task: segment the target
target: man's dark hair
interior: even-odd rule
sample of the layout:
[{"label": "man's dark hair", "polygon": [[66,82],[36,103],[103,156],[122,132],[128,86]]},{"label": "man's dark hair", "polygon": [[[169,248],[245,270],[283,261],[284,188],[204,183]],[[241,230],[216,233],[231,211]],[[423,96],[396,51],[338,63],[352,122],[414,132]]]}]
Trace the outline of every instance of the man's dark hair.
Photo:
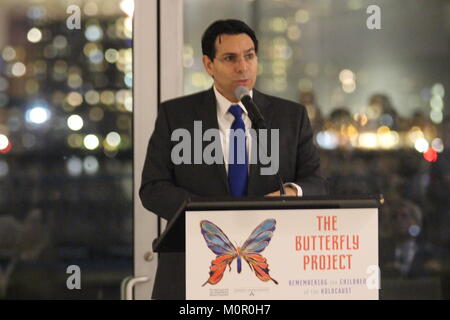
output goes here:
[{"label": "man's dark hair", "polygon": [[216,52],[215,42],[218,36],[223,34],[234,35],[245,33],[253,40],[255,51],[256,54],[258,50],[258,41],[256,37],[255,33],[248,25],[241,21],[237,20],[230,19],[228,20],[218,20],[212,23],[206,30],[203,35],[202,40],[202,49],[203,55],[207,55],[213,62]]}]

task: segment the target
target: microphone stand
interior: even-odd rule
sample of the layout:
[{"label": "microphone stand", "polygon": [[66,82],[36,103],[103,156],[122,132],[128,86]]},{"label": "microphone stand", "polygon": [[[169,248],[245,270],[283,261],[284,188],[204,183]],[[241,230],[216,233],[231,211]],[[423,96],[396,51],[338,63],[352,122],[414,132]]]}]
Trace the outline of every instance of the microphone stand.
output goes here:
[{"label": "microphone stand", "polygon": [[[264,117],[263,117],[258,108],[251,99],[251,97],[247,95],[246,95],[241,98],[241,100],[246,107],[249,114],[249,116],[252,121],[257,129],[264,129],[268,130]],[[277,171],[277,178],[279,186],[280,194],[282,196],[286,195],[283,181],[280,175],[279,171]],[[267,153],[268,155],[267,150],[264,146],[260,145],[258,141],[257,142],[258,146],[263,149],[263,151]],[[250,106],[250,108],[247,107]]]}]

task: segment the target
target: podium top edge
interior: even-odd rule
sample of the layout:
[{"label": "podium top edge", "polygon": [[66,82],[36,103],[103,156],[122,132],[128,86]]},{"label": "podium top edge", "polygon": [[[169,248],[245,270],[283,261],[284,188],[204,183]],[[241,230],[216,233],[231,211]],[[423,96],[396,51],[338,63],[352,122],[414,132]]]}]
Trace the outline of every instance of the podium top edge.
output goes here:
[{"label": "podium top edge", "polygon": [[237,198],[227,197],[205,198],[191,198],[184,209],[187,211],[207,210],[246,209],[253,209],[302,208],[352,208],[379,208],[383,203],[383,198],[379,196],[367,197],[332,197],[334,198],[319,196],[321,197],[305,197],[301,198],[293,197],[247,197]]}]

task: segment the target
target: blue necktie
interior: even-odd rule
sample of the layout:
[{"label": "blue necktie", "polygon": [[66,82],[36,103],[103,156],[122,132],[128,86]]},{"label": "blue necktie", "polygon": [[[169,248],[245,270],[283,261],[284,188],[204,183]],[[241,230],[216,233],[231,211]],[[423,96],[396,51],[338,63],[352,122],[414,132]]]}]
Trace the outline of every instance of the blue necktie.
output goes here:
[{"label": "blue necktie", "polygon": [[230,132],[229,154],[228,175],[228,179],[231,195],[236,197],[245,196],[247,192],[248,170],[248,159],[246,149],[245,124],[242,118],[243,109],[238,105],[233,105],[229,108],[229,112],[236,118],[232,124]]}]

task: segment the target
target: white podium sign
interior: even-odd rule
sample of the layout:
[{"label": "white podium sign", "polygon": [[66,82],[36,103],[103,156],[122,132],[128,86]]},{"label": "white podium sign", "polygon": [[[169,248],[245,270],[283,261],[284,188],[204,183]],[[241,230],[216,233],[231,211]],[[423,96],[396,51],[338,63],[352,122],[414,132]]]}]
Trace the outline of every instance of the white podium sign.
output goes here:
[{"label": "white podium sign", "polygon": [[260,300],[333,300],[356,299],[379,299],[378,242],[378,210],[374,208],[360,208],[356,209],[307,209],[210,211],[186,211],[186,299],[249,300],[253,299]]}]

